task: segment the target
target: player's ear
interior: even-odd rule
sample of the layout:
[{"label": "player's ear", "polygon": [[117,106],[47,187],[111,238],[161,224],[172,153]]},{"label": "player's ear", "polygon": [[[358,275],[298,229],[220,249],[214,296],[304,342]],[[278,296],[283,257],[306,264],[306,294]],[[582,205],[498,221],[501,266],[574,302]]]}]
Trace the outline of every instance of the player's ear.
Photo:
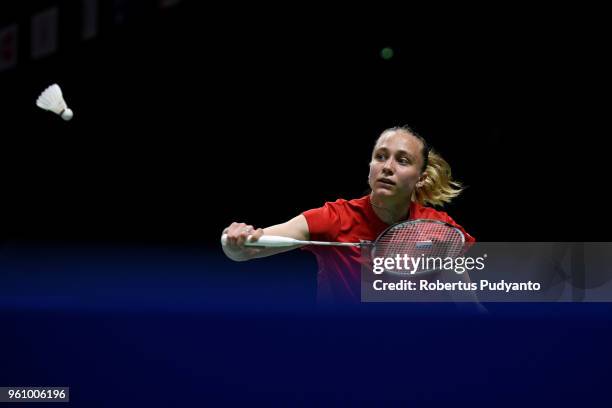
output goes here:
[{"label": "player's ear", "polygon": [[420,188],[423,187],[428,176],[427,172],[426,171],[421,174],[421,175],[418,182],[416,183],[416,187]]}]

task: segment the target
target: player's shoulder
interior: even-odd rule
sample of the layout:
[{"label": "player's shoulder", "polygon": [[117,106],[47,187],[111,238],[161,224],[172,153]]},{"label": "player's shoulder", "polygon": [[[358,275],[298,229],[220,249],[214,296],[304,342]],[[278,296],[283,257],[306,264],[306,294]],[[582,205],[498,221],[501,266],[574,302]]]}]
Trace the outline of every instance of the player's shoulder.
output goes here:
[{"label": "player's shoulder", "polygon": [[325,206],[332,207],[338,209],[358,208],[362,208],[368,204],[368,197],[366,196],[360,198],[347,200],[347,199],[340,198],[334,201],[325,202]]},{"label": "player's shoulder", "polygon": [[431,207],[425,206],[413,201],[411,211],[412,215],[411,218],[418,219],[428,219],[441,221],[446,222],[453,222],[452,218],[445,211],[441,210]]},{"label": "player's shoulder", "polygon": [[341,214],[345,212],[347,208],[348,201],[344,199],[338,199],[334,201],[326,201],[319,207],[308,210],[303,213],[306,216],[313,216],[313,215],[329,217],[337,217]]},{"label": "player's shoulder", "polygon": [[412,209],[414,210],[414,215],[410,218],[417,219],[428,219],[440,221],[444,222],[460,229],[464,234],[467,242],[476,242],[475,238],[472,236],[446,212],[435,208],[431,207],[424,206],[417,203],[413,203]]},{"label": "player's shoulder", "polygon": [[338,199],[334,202],[330,204],[340,213],[346,214],[363,213],[369,205],[369,196],[353,199]]}]

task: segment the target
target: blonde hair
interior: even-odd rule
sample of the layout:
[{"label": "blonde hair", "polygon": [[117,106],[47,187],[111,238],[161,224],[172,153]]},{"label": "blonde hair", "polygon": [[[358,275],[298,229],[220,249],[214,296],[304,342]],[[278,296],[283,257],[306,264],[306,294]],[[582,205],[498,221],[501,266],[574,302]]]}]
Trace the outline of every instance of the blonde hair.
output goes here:
[{"label": "blonde hair", "polygon": [[416,187],[413,192],[411,200],[423,205],[442,206],[450,202],[464,190],[463,184],[452,179],[451,166],[439,154],[432,149],[429,150],[427,165],[424,171],[426,175],[421,187]]},{"label": "blonde hair", "polygon": [[389,128],[382,132],[381,136],[390,131],[402,131],[420,140],[423,145],[423,167],[422,172],[427,174],[420,187],[416,187],[412,195],[411,200],[420,204],[441,207],[450,202],[464,190],[462,183],[452,179],[451,166],[434,150],[433,150],[424,138],[410,127],[406,125]]}]

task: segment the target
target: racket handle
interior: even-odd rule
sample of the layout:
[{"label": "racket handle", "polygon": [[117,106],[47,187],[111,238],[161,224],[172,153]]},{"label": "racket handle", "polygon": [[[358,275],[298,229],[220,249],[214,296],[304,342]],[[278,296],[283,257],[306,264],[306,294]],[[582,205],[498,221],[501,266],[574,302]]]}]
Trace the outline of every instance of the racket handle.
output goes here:
[{"label": "racket handle", "polygon": [[[253,242],[245,241],[245,246],[270,247],[286,247],[303,244],[303,242],[292,238],[270,235],[262,235],[257,241]],[[227,234],[223,234],[221,240],[222,244],[226,246],[227,238]]]}]

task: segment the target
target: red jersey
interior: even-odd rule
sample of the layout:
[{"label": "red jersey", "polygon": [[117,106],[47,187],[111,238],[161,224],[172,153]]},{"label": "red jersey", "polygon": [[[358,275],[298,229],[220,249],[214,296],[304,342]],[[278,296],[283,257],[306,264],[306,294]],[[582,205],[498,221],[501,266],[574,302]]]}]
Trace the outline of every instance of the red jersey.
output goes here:
[{"label": "red jersey", "polygon": [[[380,219],[373,210],[368,196],[348,201],[343,199],[332,202],[328,202],[322,207],[303,212],[309,228],[310,240],[346,242],[374,241],[389,225]],[[340,247],[306,246],[301,249],[311,251],[316,255],[319,268],[317,297],[320,302],[346,303],[360,303],[361,257],[361,249],[353,247]],[[408,219],[430,219],[442,221],[457,227],[465,234],[466,242],[475,242],[474,238],[470,235],[445,212],[421,205],[412,201],[407,210]]]}]

